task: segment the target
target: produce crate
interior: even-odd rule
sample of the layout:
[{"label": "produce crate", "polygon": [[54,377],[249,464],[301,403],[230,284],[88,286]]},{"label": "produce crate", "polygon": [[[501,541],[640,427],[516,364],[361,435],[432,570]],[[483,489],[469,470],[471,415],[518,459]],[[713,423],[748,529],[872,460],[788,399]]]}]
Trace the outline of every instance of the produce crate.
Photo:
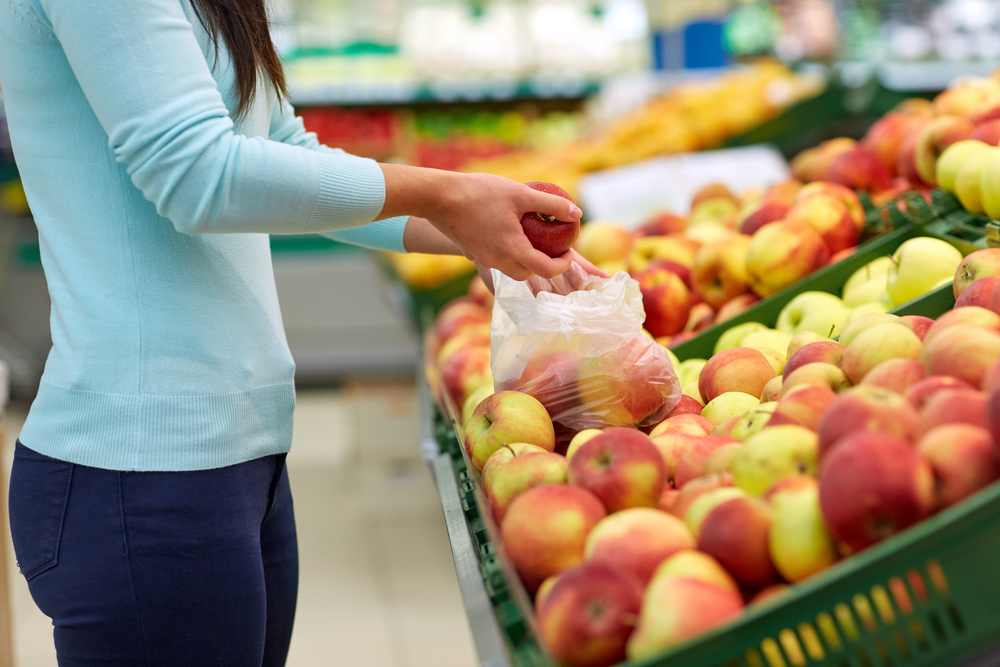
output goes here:
[{"label": "produce crate", "polygon": [[[942,206],[937,217],[923,224],[928,233],[947,240],[967,254],[989,246],[989,238],[992,228],[994,235],[1000,230],[994,221],[987,216],[971,213],[965,210],[955,196],[942,190],[933,190],[932,199],[941,202]],[[994,237],[994,243],[1000,241],[1000,237]]]},{"label": "produce crate", "polygon": [[734,326],[748,322],[758,322],[768,326],[774,326],[782,309],[796,296],[807,291],[819,291],[840,294],[845,283],[853,273],[875,259],[893,253],[904,241],[923,235],[924,229],[910,222],[888,233],[872,239],[861,245],[855,253],[834,265],[823,268],[768,298],[761,300],[739,315],[707,329],[698,335],[671,349],[681,361],[693,358],[709,358],[712,354],[716,343],[723,334]]}]

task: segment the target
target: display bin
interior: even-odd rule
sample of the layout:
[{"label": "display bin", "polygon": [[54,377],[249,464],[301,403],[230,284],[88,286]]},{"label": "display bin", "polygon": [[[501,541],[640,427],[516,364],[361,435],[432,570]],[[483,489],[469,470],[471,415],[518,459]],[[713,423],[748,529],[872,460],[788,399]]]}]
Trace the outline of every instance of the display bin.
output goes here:
[{"label": "display bin", "polygon": [[[749,608],[738,620],[656,657],[630,664],[645,667],[992,667],[1000,664],[1000,533],[1000,484],[995,484],[972,497],[796,585],[781,596]],[[461,508],[452,522],[477,559],[481,592],[492,606],[490,628],[503,644],[503,655],[494,655],[482,664],[522,667],[556,667],[538,639],[531,601],[505,555],[482,492],[479,473],[470,466],[460,444],[461,428],[427,402],[424,409],[434,415],[434,431],[440,454],[436,467],[437,475],[451,477],[454,494],[447,502]],[[955,305],[951,286],[945,285],[892,311],[896,315],[939,316]]]},{"label": "display bin", "polygon": [[924,226],[928,233],[947,240],[961,249],[965,255],[992,245],[1000,245],[1000,225],[988,216],[967,212],[954,195],[938,189],[932,192],[932,200],[939,202],[937,218],[925,222]]}]

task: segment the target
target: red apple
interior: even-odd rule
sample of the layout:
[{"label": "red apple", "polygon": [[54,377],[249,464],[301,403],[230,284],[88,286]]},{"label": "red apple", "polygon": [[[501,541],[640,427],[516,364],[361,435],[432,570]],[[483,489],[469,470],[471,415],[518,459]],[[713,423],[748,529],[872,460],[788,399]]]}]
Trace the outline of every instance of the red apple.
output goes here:
[{"label": "red apple", "polygon": [[919,431],[920,418],[913,406],[900,395],[880,387],[867,385],[861,385],[848,390],[829,406],[819,425],[819,454],[821,458],[831,454],[847,436],[859,431],[880,431],[905,440],[913,440]]},{"label": "red apple", "polygon": [[751,239],[748,235],[738,234],[721,241],[704,246],[695,257],[692,273],[692,283],[694,288],[710,306],[717,309],[733,298],[749,291],[746,258]]},{"label": "red apple", "polygon": [[992,146],[997,146],[1000,142],[1000,119],[993,119],[975,125],[969,139],[980,141]]},{"label": "red apple", "polygon": [[[492,384],[492,374],[490,364],[490,347],[475,346],[463,348],[450,355],[441,369],[441,379],[446,393],[455,409],[460,411],[467,397],[478,388],[488,384]],[[486,464],[484,459],[481,464]]]},{"label": "red apple", "polygon": [[669,432],[660,434],[650,439],[659,451],[664,463],[666,479],[665,488],[679,488],[676,483],[675,476],[678,463],[687,450],[692,447],[703,437],[674,432]]},{"label": "red apple", "polygon": [[642,589],[634,578],[605,563],[586,563],[564,572],[553,584],[538,607],[538,628],[547,648],[554,658],[567,667],[604,667],[624,661],[627,640],[632,633],[642,602]]},{"label": "red apple", "polygon": [[990,432],[984,428],[963,423],[956,423],[936,427],[924,434],[917,444],[918,451],[929,461],[937,481],[937,508],[943,508],[958,502],[1000,478],[1000,472]]},{"label": "red apple", "polygon": [[751,290],[760,297],[767,297],[798,281],[824,265],[829,257],[829,250],[821,235],[808,225],[794,222],[781,221],[766,225],[753,235],[746,257],[746,264]]},{"label": "red apple", "polygon": [[552,423],[544,407],[534,398],[524,393],[513,391],[501,391],[486,398],[475,410],[466,427],[464,446],[469,459],[477,469],[482,470],[491,455],[505,445],[516,443],[534,444],[550,452],[555,448],[555,436]]},{"label": "red apple", "polygon": [[688,414],[692,415],[696,415],[701,419],[705,419],[700,416],[704,406],[692,397],[686,395],[682,395],[676,407],[667,415],[667,419],[677,416]]},{"label": "red apple", "polygon": [[680,519],[684,519],[688,510],[693,502],[699,497],[710,491],[720,488],[733,486],[732,476],[728,473],[721,473],[702,476],[692,480],[685,484],[683,489],[677,490],[677,495],[669,511]]},{"label": "red apple", "polygon": [[697,527],[696,537],[699,550],[714,557],[741,583],[750,587],[762,587],[777,582],[779,578],[769,555],[768,538],[771,522],[771,511],[767,503],[744,493],[723,501],[707,512]]},{"label": "red apple", "polygon": [[820,503],[824,518],[832,534],[854,551],[859,551],[919,521],[928,515],[934,507],[934,479],[930,464],[908,443],[891,434],[879,431],[863,431],[853,433],[842,440],[822,463],[820,471]]},{"label": "red apple", "polygon": [[576,452],[570,461],[568,477],[571,484],[587,489],[603,502],[608,511],[613,512],[632,507],[655,507],[666,482],[666,468],[660,451],[646,435],[634,429],[622,428],[613,428],[583,444]]},{"label": "red apple", "polygon": [[745,293],[737,296],[731,299],[718,309],[716,314],[714,323],[718,324],[734,317],[745,311],[760,300],[755,294],[749,293]]},{"label": "red apple", "polygon": [[930,345],[938,335],[953,326],[964,325],[980,327],[1000,335],[1000,314],[987,309],[975,306],[966,306],[968,307],[956,308],[946,312],[939,317],[925,334],[924,341],[925,347]]},{"label": "red apple", "polygon": [[944,389],[975,389],[971,385],[962,380],[948,376],[938,375],[934,376],[930,376],[912,385],[905,393],[905,397],[917,410],[921,410],[928,399],[935,393]]},{"label": "red apple", "polygon": [[[963,380],[976,387],[980,387],[988,370],[1000,360],[1000,334],[981,327],[969,325],[955,325],[940,332],[923,350],[923,359],[929,375],[949,375]],[[928,338],[935,332],[933,327],[928,334]]]},{"label": "red apple", "polygon": [[[533,247],[551,257],[557,257],[566,253],[574,244],[580,232],[580,221],[559,221],[555,217],[532,212],[523,215],[520,222],[525,234]],[[572,197],[557,185],[545,182],[529,182],[524,185],[538,191],[559,196],[573,202]]]},{"label": "red apple", "polygon": [[680,277],[674,273],[662,268],[651,268],[637,274],[635,278],[641,290],[643,306],[646,316],[644,326],[654,337],[669,336],[684,330],[690,310],[690,298],[689,291]]},{"label": "red apple", "polygon": [[874,367],[864,378],[861,384],[879,386],[902,395],[914,384],[925,378],[925,368],[921,362],[909,359],[889,359]]},{"label": "red apple", "polygon": [[541,486],[566,483],[568,464],[564,456],[543,451],[542,453],[526,453],[515,457],[497,470],[492,477],[489,498],[491,512],[497,525],[501,525],[504,517],[510,505],[518,496],[531,489]]},{"label": "red apple", "polygon": [[607,514],[600,501],[586,489],[565,485],[552,485],[534,488],[518,496],[508,509],[501,527],[504,548],[526,586],[532,593],[547,577],[583,563],[586,539],[591,529]]},{"label": "red apple", "polygon": [[737,347],[724,350],[712,356],[702,370],[698,382],[699,390],[706,403],[727,392],[741,392],[759,398],[765,385],[776,375],[774,368],[762,352],[752,348]]},{"label": "red apple", "polygon": [[863,206],[856,192],[851,188],[832,182],[815,182],[807,185],[798,190],[796,194],[796,202],[800,202],[815,195],[825,195],[839,201],[848,211],[855,225],[860,233],[864,230],[866,222],[866,214]]},{"label": "red apple", "polygon": [[861,143],[876,153],[885,165],[887,165],[894,174],[900,147],[907,133],[916,121],[912,116],[898,112],[890,112],[874,123],[867,132]]},{"label": "red apple", "polygon": [[685,218],[670,212],[663,212],[655,215],[648,219],[635,231],[636,237],[655,236],[666,236],[684,231],[687,225]]},{"label": "red apple", "polygon": [[654,437],[667,433],[680,433],[699,437],[703,437],[709,435],[715,426],[709,419],[701,416],[699,410],[697,414],[671,415],[651,430],[650,437]]},{"label": "red apple", "polygon": [[797,369],[807,364],[814,363],[824,363],[839,366],[846,348],[837,342],[830,340],[825,340],[807,344],[801,347],[790,356],[783,371],[783,378],[787,379],[789,375]]},{"label": "red apple", "polygon": [[888,188],[892,178],[892,173],[890,169],[883,161],[879,154],[863,145],[860,145],[839,155],[831,164],[827,180],[843,185],[854,190],[878,191]]},{"label": "red apple", "polygon": [[929,328],[934,324],[934,320],[928,317],[913,315],[907,315],[899,318],[895,323],[902,325],[910,329],[916,335],[919,340],[924,341]]},{"label": "red apple", "polygon": [[937,160],[946,148],[956,142],[969,138],[974,128],[971,122],[959,116],[941,115],[933,118],[921,129],[917,137],[914,152],[914,160],[918,174],[923,182],[932,186],[936,185],[936,170]]},{"label": "red apple", "polygon": [[652,340],[644,336],[638,336],[628,343],[598,357],[586,357],[581,361],[578,390],[586,415],[578,415],[577,419],[595,423],[580,424],[587,427],[646,425],[647,421],[673,409],[679,399],[676,393],[676,374],[664,350]]},{"label": "red apple", "polygon": [[538,446],[525,443],[514,443],[504,446],[499,449],[490,456],[482,470],[482,483],[484,492],[488,498],[492,487],[492,482],[497,472],[515,458],[524,454],[533,453],[542,453],[548,451],[543,448]]},{"label": "red apple", "polygon": [[955,423],[965,423],[977,426],[984,429],[988,428],[987,407],[989,395],[985,392],[972,389],[954,388],[956,389],[943,389],[934,393],[927,398],[920,412],[921,420],[920,432],[925,433],[941,425]]},{"label": "red apple", "polygon": [[616,567],[632,575],[643,586],[647,585],[654,572],[661,562],[682,549],[692,549],[695,545],[694,537],[683,521],[673,515],[657,509],[643,507],[624,510],[610,515],[597,524],[588,536],[584,555],[588,562],[599,562]]},{"label": "red apple", "polygon": [[723,435],[713,435],[693,441],[681,452],[676,464],[673,478],[675,488],[682,489],[691,481],[702,476],[704,464],[711,455],[722,447],[732,444],[741,444],[737,439]]},{"label": "red apple", "polygon": [[764,428],[790,424],[797,424],[814,431],[818,430],[821,419],[829,407],[838,397],[836,393],[824,386],[817,386],[803,385],[790,392],[782,397]]},{"label": "red apple", "polygon": [[[955,308],[959,308],[973,306],[985,308],[990,308],[992,295],[1000,281],[1000,275],[991,275],[977,279],[963,288],[957,296],[955,304]],[[955,287],[955,291],[959,293],[959,283],[956,278]]]}]

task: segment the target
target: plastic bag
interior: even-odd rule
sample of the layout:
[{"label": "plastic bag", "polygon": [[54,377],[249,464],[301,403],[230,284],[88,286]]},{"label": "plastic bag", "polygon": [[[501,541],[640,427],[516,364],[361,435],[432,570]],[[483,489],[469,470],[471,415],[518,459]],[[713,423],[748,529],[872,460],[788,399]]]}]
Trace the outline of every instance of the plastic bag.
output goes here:
[{"label": "plastic bag", "polygon": [[583,429],[610,426],[648,427],[661,421],[680,401],[681,391],[677,375],[664,350],[641,330],[644,317],[641,290],[625,271],[606,280],[589,275],[575,262],[565,274],[549,281],[536,276],[525,282],[516,281],[494,270],[495,299],[491,329],[492,369],[496,390],[518,390],[536,397],[547,409],[560,434],[573,433]]}]

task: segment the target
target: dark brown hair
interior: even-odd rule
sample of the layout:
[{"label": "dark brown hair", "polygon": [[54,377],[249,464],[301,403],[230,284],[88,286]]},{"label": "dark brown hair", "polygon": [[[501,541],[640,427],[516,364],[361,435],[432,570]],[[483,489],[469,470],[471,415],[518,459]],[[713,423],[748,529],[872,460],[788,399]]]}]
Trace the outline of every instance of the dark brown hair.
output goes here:
[{"label": "dark brown hair", "polygon": [[265,74],[270,80],[279,97],[287,95],[285,79],[280,61],[271,38],[264,0],[192,0],[192,5],[200,21],[212,39],[218,56],[219,36],[221,35],[230,53],[235,73],[235,92],[239,98],[235,116],[240,117],[248,111],[256,96],[259,73]]}]

